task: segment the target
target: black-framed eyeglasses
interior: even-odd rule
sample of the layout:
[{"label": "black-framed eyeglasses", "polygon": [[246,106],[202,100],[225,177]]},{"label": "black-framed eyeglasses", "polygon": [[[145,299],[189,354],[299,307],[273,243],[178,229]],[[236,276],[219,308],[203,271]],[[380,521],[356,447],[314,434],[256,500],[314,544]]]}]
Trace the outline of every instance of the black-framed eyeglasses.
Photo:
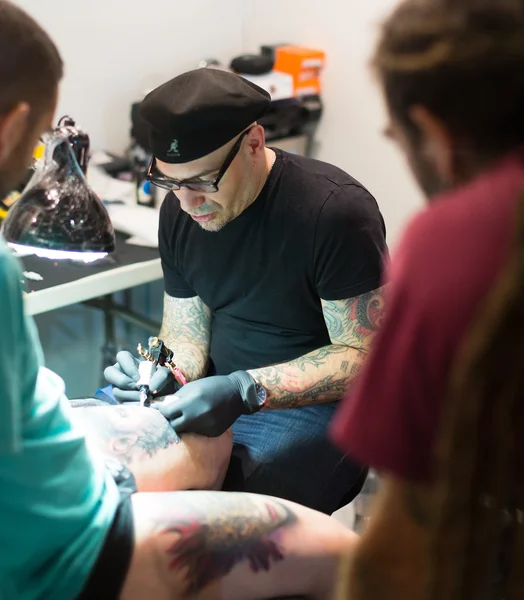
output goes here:
[{"label": "black-framed eyeglasses", "polygon": [[156,161],[154,157],[152,158],[145,178],[157,187],[171,191],[176,191],[184,187],[193,191],[209,193],[214,193],[218,191],[218,185],[238,153],[242,142],[244,138],[252,129],[248,129],[241,134],[228,154],[217,175],[213,181],[191,180],[177,180],[166,176],[161,173],[156,166]]}]

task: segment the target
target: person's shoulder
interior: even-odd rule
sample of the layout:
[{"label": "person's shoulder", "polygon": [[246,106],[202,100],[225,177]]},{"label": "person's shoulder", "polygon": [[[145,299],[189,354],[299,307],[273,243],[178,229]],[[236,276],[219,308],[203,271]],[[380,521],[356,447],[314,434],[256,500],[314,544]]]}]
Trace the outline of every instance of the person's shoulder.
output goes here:
[{"label": "person's shoulder", "polygon": [[301,192],[301,197],[303,205],[307,204],[316,209],[325,218],[358,220],[364,215],[369,215],[370,211],[379,217],[379,207],[374,197],[362,183],[340,168],[336,166],[314,158],[282,152],[282,156],[284,163],[284,180],[286,185]]},{"label": "person's shoulder", "polygon": [[19,347],[22,347],[26,341],[28,335],[27,330],[27,320],[24,308],[24,300],[23,296],[24,288],[22,270],[18,258],[15,257],[7,246],[3,238],[0,237],[0,313],[4,321],[3,335],[1,337],[1,344],[4,351],[8,348],[12,347],[13,339],[16,339]]},{"label": "person's shoulder", "polygon": [[502,202],[499,206],[485,195],[472,193],[472,189],[465,189],[451,194],[443,195],[414,216],[405,231],[393,255],[391,279],[400,278],[414,292],[418,289],[424,297],[446,297],[450,303],[474,302],[476,297],[485,294],[499,270],[506,254],[510,220],[509,203]]},{"label": "person's shoulder", "polygon": [[358,183],[350,183],[338,184],[334,186],[322,205],[321,215],[323,219],[341,219],[347,223],[351,222],[358,224],[369,219],[373,219],[381,222],[383,221],[378,203],[375,198],[365,187]]},{"label": "person's shoulder", "polygon": [[408,279],[417,275],[428,274],[428,285],[440,285],[439,275],[449,275],[452,269],[457,268],[461,257],[459,256],[444,269],[440,270],[440,266],[448,263],[448,257],[456,252],[456,246],[461,244],[461,234],[465,225],[460,215],[456,213],[453,200],[443,199],[434,204],[421,208],[411,219],[405,228],[396,247],[393,252],[393,261],[392,265],[395,272],[401,272]]},{"label": "person's shoulder", "polygon": [[[487,224],[487,232],[495,233],[492,224],[485,221],[485,203],[483,198],[479,196],[475,198],[464,190],[438,197],[414,215],[404,232],[401,243],[401,247],[408,248],[420,259],[426,257],[431,259],[436,255],[441,256],[456,252],[458,248],[465,249],[480,245],[484,246],[483,240],[479,239],[480,230]],[[495,210],[491,216],[497,218],[503,212]]]},{"label": "person's shoulder", "polygon": [[283,151],[279,151],[284,162],[284,166],[285,170],[289,175],[298,174],[302,180],[310,184],[314,184],[327,189],[334,189],[340,186],[345,186],[350,185],[365,189],[361,183],[342,169],[332,164],[311,157],[291,153]]},{"label": "person's shoulder", "polygon": [[404,243],[412,249],[414,254],[432,259],[436,256],[456,256],[455,263],[459,266],[476,256],[477,262],[481,261],[483,256],[496,255],[494,245],[498,246],[510,236],[516,208],[516,202],[524,181],[524,167],[510,157],[464,185],[441,194],[433,199],[430,204],[413,218],[404,235]]}]

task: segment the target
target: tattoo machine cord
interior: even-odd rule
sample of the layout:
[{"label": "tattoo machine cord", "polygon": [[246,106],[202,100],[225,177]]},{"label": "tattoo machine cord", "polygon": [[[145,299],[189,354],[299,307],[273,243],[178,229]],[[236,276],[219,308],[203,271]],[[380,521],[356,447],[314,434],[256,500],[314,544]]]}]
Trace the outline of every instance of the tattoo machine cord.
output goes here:
[{"label": "tattoo machine cord", "polygon": [[140,344],[139,344],[137,349],[140,356],[147,361],[152,362],[156,365],[168,367],[170,369],[178,383],[185,385],[187,384],[187,380],[174,361],[174,352],[168,348],[163,341],[157,337],[150,337],[148,341],[148,351]]}]

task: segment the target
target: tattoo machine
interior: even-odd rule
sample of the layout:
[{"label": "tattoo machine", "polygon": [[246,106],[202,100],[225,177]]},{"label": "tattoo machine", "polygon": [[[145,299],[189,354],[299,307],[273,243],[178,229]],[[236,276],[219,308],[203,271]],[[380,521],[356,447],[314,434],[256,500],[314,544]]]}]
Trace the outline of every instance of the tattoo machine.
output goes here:
[{"label": "tattoo machine", "polygon": [[[148,341],[148,349],[146,349],[139,343],[137,349],[139,355],[145,359],[139,366],[139,373],[142,365],[149,365],[149,371],[147,366],[142,367],[145,373],[146,371],[150,373],[148,383],[150,382],[153,373],[157,365],[167,367],[171,370],[176,379],[181,385],[185,385],[187,381],[174,362],[174,353],[166,346],[162,340],[157,337],[150,337]],[[146,392],[146,396],[149,403],[145,406],[150,406],[149,393],[149,385],[147,385]],[[140,389],[140,398],[142,404],[142,386]],[[176,443],[181,442],[178,434],[176,438]]]},{"label": "tattoo machine", "polygon": [[156,367],[155,363],[146,360],[139,363],[138,368],[140,377],[137,383],[140,387],[139,386],[140,398],[140,402],[141,406],[149,407],[151,403],[150,390],[149,386],[152,376],[155,371]]},{"label": "tattoo machine", "polygon": [[148,348],[147,350],[139,343],[137,350],[140,356],[146,361],[160,366],[167,367],[170,369],[178,383],[182,385],[186,385],[187,381],[183,374],[174,362],[174,352],[168,348],[163,341],[157,337],[150,337],[148,341]]}]

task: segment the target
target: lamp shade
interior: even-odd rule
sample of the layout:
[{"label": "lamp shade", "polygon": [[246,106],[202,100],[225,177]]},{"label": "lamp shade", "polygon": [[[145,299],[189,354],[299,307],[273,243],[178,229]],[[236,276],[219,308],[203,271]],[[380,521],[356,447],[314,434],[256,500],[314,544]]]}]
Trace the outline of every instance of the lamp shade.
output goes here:
[{"label": "lamp shade", "polygon": [[[44,156],[35,166],[35,172],[21,196],[10,209],[3,223],[3,234],[8,243],[36,249],[41,249],[55,252],[55,256],[59,258],[61,252],[70,257],[71,253],[93,253],[102,256],[113,251],[115,247],[115,234],[108,214],[103,204],[87,183],[84,172],[87,160],[86,144],[87,136],[84,134],[76,136],[77,130],[70,126],[73,122],[69,121],[67,127],[58,128],[48,135]],[[85,162],[83,171],[74,153],[82,141],[81,156]]]}]

